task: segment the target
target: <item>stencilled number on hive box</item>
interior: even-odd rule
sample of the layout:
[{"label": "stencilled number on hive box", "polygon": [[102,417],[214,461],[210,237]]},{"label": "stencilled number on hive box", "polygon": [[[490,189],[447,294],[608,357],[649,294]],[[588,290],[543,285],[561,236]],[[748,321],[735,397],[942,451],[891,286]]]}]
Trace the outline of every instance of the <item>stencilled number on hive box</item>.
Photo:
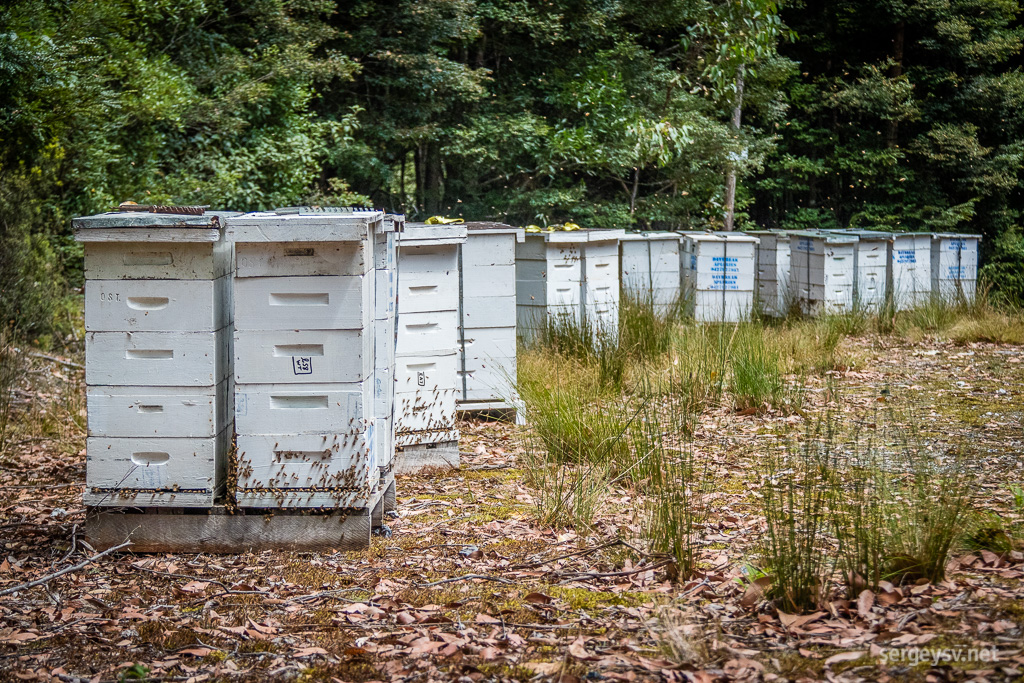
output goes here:
[{"label": "stencilled number on hive box", "polygon": [[292,356],[293,366],[293,373],[296,375],[312,375],[312,357],[296,357]]},{"label": "stencilled number on hive box", "polygon": [[417,371],[417,384],[422,387],[426,385],[426,375],[425,371]]}]

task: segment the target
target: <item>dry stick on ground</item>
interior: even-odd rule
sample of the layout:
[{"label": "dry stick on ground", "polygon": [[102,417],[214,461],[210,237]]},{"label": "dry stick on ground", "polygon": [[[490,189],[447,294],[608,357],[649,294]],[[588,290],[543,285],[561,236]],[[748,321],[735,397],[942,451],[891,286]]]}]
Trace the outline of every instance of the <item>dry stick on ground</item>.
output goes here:
[{"label": "dry stick on ground", "polygon": [[38,358],[54,362],[62,365],[79,369],[84,369],[84,365],[65,360],[52,356],[40,353],[29,353],[28,355],[35,358]]},{"label": "dry stick on ground", "polygon": [[90,557],[78,564],[29,582],[8,588],[0,591],[0,596],[8,595],[23,590],[47,583],[65,574],[73,572],[81,569],[101,558],[116,551],[125,548],[133,543],[129,540],[123,543],[96,554]]},{"label": "dry stick on ground", "polygon": [[652,571],[665,566],[674,562],[674,559],[667,559],[657,563],[625,571],[604,573],[581,572],[568,575],[561,583],[583,579],[604,578],[626,576],[648,571]]},{"label": "dry stick on ground", "polygon": [[508,567],[507,570],[512,571],[516,570],[532,568],[560,560],[592,553],[600,550],[619,545],[624,545],[623,541],[617,539],[615,540],[595,547],[556,557],[535,562]]},{"label": "dry stick on ground", "polygon": [[450,578],[423,584],[415,584],[416,588],[430,587],[459,581],[476,579],[493,581],[514,586],[515,582],[498,577],[476,574],[469,574],[463,576]]}]

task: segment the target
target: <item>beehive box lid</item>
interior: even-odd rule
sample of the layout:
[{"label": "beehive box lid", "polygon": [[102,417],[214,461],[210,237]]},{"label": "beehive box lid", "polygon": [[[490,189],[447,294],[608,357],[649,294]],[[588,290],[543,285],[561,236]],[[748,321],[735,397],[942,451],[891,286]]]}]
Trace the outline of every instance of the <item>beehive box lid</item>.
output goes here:
[{"label": "beehive box lid", "polygon": [[626,233],[624,229],[579,229],[581,230],[563,231],[565,230],[525,234],[530,238],[540,238],[549,243],[581,243],[611,241],[621,240]]},{"label": "beehive box lid", "polygon": [[811,231],[795,231],[790,233],[791,237],[807,239],[817,239],[830,244],[853,244],[859,242],[860,238],[856,235],[847,233]]},{"label": "beehive box lid", "polygon": [[403,231],[399,236],[399,246],[416,246],[460,244],[466,241],[467,231],[465,224],[444,224],[406,223]]},{"label": "beehive box lid", "polygon": [[759,238],[745,233],[729,232],[686,232],[681,234],[690,239],[696,241],[721,241],[741,243],[759,243]]},{"label": "beehive box lid", "polygon": [[524,242],[525,229],[498,222],[472,221],[463,224],[469,234],[516,234],[516,242]]},{"label": "beehive box lid", "polygon": [[223,211],[207,211],[199,215],[168,213],[157,213],[146,211],[114,211],[95,215],[76,218],[71,221],[75,239],[80,242],[218,242],[221,238],[221,230],[228,218],[241,215],[237,212]]},{"label": "beehive box lid", "polygon": [[842,230],[829,231],[836,234],[856,236],[862,240],[891,240],[894,233],[883,231],[860,229],[844,229]]},{"label": "beehive box lid", "polygon": [[626,233],[619,239],[624,242],[641,241],[674,240],[678,239],[679,234],[675,232],[658,231],[652,232]]},{"label": "beehive box lid", "polygon": [[946,233],[932,233],[932,237],[935,239],[971,239],[980,241],[983,236],[976,234]]},{"label": "beehive box lid", "polygon": [[300,242],[342,242],[361,241],[368,238],[379,227],[384,225],[384,213],[380,211],[361,210],[355,211],[305,211],[301,209],[286,208],[271,212],[254,212],[231,217],[226,223],[225,238],[231,242],[242,243]]}]

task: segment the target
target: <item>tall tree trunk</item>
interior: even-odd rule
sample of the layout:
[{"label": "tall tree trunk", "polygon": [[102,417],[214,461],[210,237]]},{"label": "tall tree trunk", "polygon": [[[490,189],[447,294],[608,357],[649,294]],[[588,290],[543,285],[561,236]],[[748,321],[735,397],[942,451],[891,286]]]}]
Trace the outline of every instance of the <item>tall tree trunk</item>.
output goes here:
[{"label": "tall tree trunk", "polygon": [[[906,22],[901,20],[897,25],[895,35],[893,41],[893,59],[894,63],[890,70],[890,78],[894,79],[899,77],[903,74],[903,69]],[[890,148],[896,147],[898,140],[898,122],[894,120],[888,122],[887,137],[887,146]]]},{"label": "tall tree trunk", "polygon": [[424,146],[421,142],[414,150],[414,161],[415,183],[416,188],[414,199],[417,211],[425,211],[425,192],[424,151]]},{"label": "tall tree trunk", "polygon": [[434,141],[426,145],[424,162],[425,172],[424,201],[426,212],[432,215],[437,215],[441,213],[443,208],[443,174],[440,145]]},{"label": "tall tree trunk", "polygon": [[[727,171],[725,193],[725,213],[723,231],[732,231],[734,227],[735,200],[737,179],[736,174],[736,169],[739,159],[735,159],[730,164]],[[736,78],[736,95],[731,124],[738,140],[742,118],[742,104],[744,85],[744,65],[740,65]]]}]

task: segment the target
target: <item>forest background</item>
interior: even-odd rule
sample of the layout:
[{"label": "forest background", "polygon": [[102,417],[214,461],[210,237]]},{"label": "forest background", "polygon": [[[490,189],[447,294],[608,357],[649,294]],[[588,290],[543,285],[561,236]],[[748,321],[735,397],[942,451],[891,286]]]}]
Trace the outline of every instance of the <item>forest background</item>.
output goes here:
[{"label": "forest background", "polygon": [[646,229],[721,229],[727,221],[730,184],[735,183],[735,228],[871,228],[902,231],[957,231],[983,234],[983,273],[998,298],[1017,306],[1024,300],[1024,81],[1020,3],[1010,0],[313,0],[11,0],[0,7],[0,320],[42,347],[60,343],[74,324],[72,291],[81,284],[81,253],[70,236],[70,217],[108,210],[123,201],[251,210],[306,203],[374,206],[421,219],[436,214],[544,225],[571,220],[587,227]]}]

